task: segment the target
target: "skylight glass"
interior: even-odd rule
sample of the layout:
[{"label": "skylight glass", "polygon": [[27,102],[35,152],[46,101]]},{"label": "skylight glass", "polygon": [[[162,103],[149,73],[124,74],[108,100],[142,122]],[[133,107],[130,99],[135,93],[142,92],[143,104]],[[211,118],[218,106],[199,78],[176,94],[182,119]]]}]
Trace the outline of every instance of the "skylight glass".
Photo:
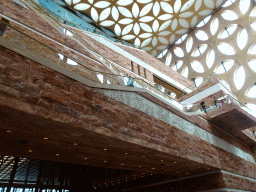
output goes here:
[{"label": "skylight glass", "polygon": [[167,55],[167,58],[165,64],[168,66],[170,66],[172,59],[172,54],[171,53]]},{"label": "skylight glass", "polygon": [[184,53],[182,49],[178,47],[177,46],[174,50],[175,55],[179,57],[184,57]]},{"label": "skylight glass", "polygon": [[234,55],[235,53],[235,51],[232,46],[227,43],[220,43],[218,46],[218,48],[223,54],[228,55]]},{"label": "skylight glass", "polygon": [[231,5],[236,1],[234,0],[228,0],[221,6],[223,7],[227,7]]},{"label": "skylight glass", "polygon": [[225,27],[225,28],[221,34],[220,32],[220,36],[219,34],[218,37],[219,39],[223,39],[228,37],[232,35],[234,33],[237,28],[237,24],[233,24],[228,27]]},{"label": "skylight glass", "polygon": [[255,55],[256,53],[256,44],[255,44],[251,46],[248,51],[248,54]]},{"label": "skylight glass", "polygon": [[157,58],[161,58],[166,54],[168,50],[166,48],[162,53],[157,56]]},{"label": "skylight glass", "polygon": [[193,61],[191,64],[191,65],[193,69],[194,70],[199,73],[203,73],[204,71],[204,69],[202,65],[199,61]]},{"label": "skylight glass", "polygon": [[201,27],[207,24],[211,17],[211,15],[208,16],[199,23],[196,27]]},{"label": "skylight glass", "polygon": [[248,39],[248,34],[246,30],[247,29],[244,29],[238,34],[237,38],[237,42],[238,46],[241,50],[244,49],[245,45],[246,46]]},{"label": "skylight glass", "polygon": [[193,57],[197,57],[203,54],[206,50],[208,46],[207,44],[203,44],[203,45],[197,47],[193,53],[192,54]]},{"label": "skylight glass", "polygon": [[175,71],[176,71],[181,68],[181,67],[183,63],[183,61],[179,60],[180,61],[175,62],[174,66],[171,68]]},{"label": "skylight glass", "polygon": [[208,36],[207,33],[201,30],[200,30],[195,33],[195,34],[198,39],[202,41],[204,41],[208,40]]},{"label": "skylight glass", "polygon": [[212,35],[215,35],[218,29],[219,25],[219,21],[216,17],[214,20],[212,20],[210,28],[210,31]]},{"label": "skylight glass", "polygon": [[197,87],[199,87],[203,81],[203,78],[201,76],[200,78],[196,78],[195,81]]},{"label": "skylight glass", "polygon": [[245,14],[248,10],[250,6],[250,0],[240,0],[240,2],[239,7],[242,14]]},{"label": "skylight glass", "polygon": [[234,64],[234,60],[229,60],[225,62],[222,63],[224,64],[221,64],[218,68],[216,72],[216,74],[220,74],[225,73],[225,72],[230,70]]},{"label": "skylight glass", "polygon": [[206,59],[206,63],[208,68],[210,69],[214,63],[215,59],[215,51],[213,49],[209,52],[208,53]]},{"label": "skylight glass", "polygon": [[256,85],[255,85],[248,91],[247,96],[251,98],[256,98]]},{"label": "skylight glass", "polygon": [[250,113],[255,116],[256,116],[256,105],[251,103],[247,103],[246,106],[251,110]]},{"label": "skylight glass", "polygon": [[221,15],[225,20],[234,21],[232,20],[237,20],[238,18],[237,14],[233,11],[229,10],[224,11]]},{"label": "skylight glass", "polygon": [[234,83],[237,89],[238,90],[239,90],[243,87],[245,80],[245,71],[243,67],[242,66],[238,68],[238,71],[237,69],[234,75]]},{"label": "skylight glass", "polygon": [[175,44],[179,44],[185,40],[187,36],[187,34],[186,34],[182,36],[175,42]]},{"label": "skylight glass", "polygon": [[186,45],[186,51],[189,53],[191,51],[193,44],[193,38],[191,37],[187,40]]},{"label": "skylight glass", "polygon": [[183,70],[182,75],[187,78],[188,76],[188,67],[187,67]]},{"label": "skylight glass", "polygon": [[256,60],[254,59],[249,61],[248,60],[248,64],[251,69],[255,72],[256,72]]}]

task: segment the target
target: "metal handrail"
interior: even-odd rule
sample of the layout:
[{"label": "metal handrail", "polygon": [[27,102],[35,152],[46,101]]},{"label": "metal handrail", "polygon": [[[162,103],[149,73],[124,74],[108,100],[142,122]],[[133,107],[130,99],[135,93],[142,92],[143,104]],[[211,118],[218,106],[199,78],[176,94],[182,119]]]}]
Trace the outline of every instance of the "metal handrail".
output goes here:
[{"label": "metal handrail", "polygon": [[[91,72],[95,73],[96,74],[101,74],[106,76],[110,76],[118,78],[128,78],[128,76],[121,75],[104,72],[91,69],[83,65],[78,61],[75,59],[71,58],[65,54],[55,49],[50,46],[26,33],[18,28],[13,26],[9,23],[3,22],[5,21],[0,20],[0,22],[14,30],[23,35],[29,38],[43,46],[49,49],[57,54],[60,54],[67,58],[68,58],[74,61],[79,65]],[[153,86],[144,80],[142,79],[136,78],[132,78],[132,81],[137,83],[140,85],[144,85],[144,87],[147,87],[151,89],[151,90],[159,95],[161,95],[170,100],[173,100],[170,96],[158,90]],[[90,79],[94,81],[96,80],[92,79]]]},{"label": "metal handrail", "polygon": [[[79,40],[82,44],[83,45],[90,50],[97,53],[97,54],[101,56],[101,57],[108,65],[108,67],[112,70],[116,70],[120,75],[121,73],[115,66],[111,65],[107,59],[103,56],[87,42],[79,35],[75,32],[68,29],[60,23],[54,18],[49,14],[48,13],[44,8],[33,0],[21,0],[30,10],[31,8],[26,4],[28,3],[33,6],[34,10],[35,9],[49,18],[56,24],[61,28],[66,30],[73,33],[71,34],[78,38],[77,40]],[[104,64],[106,63],[102,62],[103,65],[106,65]],[[32,11],[34,11],[33,9]]]},{"label": "metal handrail", "polygon": [[[91,25],[87,21],[83,20],[83,21],[94,28],[93,30],[98,31],[99,31],[105,35],[108,39],[112,39],[115,41],[113,42],[118,42],[122,44],[131,46],[139,49],[139,46],[136,45],[126,41],[123,41],[117,38],[112,37],[103,31],[100,30],[96,28]],[[82,25],[71,22],[64,19],[60,17],[60,16],[49,10],[45,9],[46,11],[57,19],[64,22],[69,23],[70,25],[83,27],[84,28],[88,31],[90,32],[92,29]],[[71,11],[70,13],[72,14],[77,17],[79,16],[74,15]],[[142,49],[144,50],[143,47]]]},{"label": "metal handrail", "polygon": [[[180,106],[184,107],[183,108],[182,110],[186,112],[195,112],[202,111],[202,107],[200,104],[184,105],[181,104],[165,93],[157,89],[153,86],[145,81],[141,79],[133,78],[121,75],[118,75],[104,72],[91,69],[77,62],[77,65],[79,65],[90,72],[91,77],[84,77],[98,83],[100,82],[99,77],[98,78],[98,79],[93,78],[92,75],[97,76],[100,74],[105,77],[105,83],[110,84],[111,84],[110,80],[117,82],[115,83],[122,82],[118,85],[122,86],[127,85],[125,86],[130,86],[144,88],[148,89],[148,90],[153,92],[160,96],[164,97],[170,101],[172,101]],[[13,26],[9,23],[3,22],[5,21],[0,20],[0,22],[14,30],[25,36],[29,38],[49,49],[53,51],[57,54],[61,54],[67,58],[69,58],[74,61],[76,61],[75,59],[71,58],[40,41],[33,37],[32,37],[24,32],[18,28]],[[220,97],[227,97],[234,101],[233,103],[237,104],[240,107],[246,111],[250,113],[251,111],[250,109],[241,103],[235,98],[231,95],[230,94],[226,94],[226,95]],[[205,106],[210,105],[214,106],[214,101],[212,98],[212,100],[205,102]],[[43,57],[47,57],[48,56],[43,55]],[[128,81],[130,81],[130,84],[128,84]],[[59,62],[56,64],[59,65]],[[104,83],[103,81],[100,83]]]}]

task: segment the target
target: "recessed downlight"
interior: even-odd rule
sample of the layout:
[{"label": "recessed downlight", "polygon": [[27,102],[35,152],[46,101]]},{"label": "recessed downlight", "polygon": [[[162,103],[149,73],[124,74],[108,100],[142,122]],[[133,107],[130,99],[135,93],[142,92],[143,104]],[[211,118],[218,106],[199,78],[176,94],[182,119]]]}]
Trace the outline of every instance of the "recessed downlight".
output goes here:
[{"label": "recessed downlight", "polygon": [[32,150],[29,150],[29,152],[32,152]]},{"label": "recessed downlight", "polygon": [[59,154],[56,154],[56,156],[59,156]]},{"label": "recessed downlight", "polygon": [[46,138],[45,136],[44,140],[48,140],[47,136]]},{"label": "recessed downlight", "polygon": [[11,133],[11,131],[9,130],[7,130],[7,133]]}]

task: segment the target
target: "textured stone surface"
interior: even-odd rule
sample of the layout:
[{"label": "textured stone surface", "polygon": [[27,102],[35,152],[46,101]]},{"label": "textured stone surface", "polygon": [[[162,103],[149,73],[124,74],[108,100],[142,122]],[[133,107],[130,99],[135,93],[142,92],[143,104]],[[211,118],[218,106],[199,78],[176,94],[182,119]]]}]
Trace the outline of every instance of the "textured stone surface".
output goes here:
[{"label": "textured stone surface", "polygon": [[[199,164],[229,171],[250,177],[255,178],[256,165],[243,159],[251,157],[240,157],[241,149],[234,147],[232,148],[233,152],[229,152],[229,145],[226,141],[218,140],[220,144],[227,147],[227,149],[223,149],[211,143],[205,141],[199,138],[208,136],[204,131],[202,132],[193,124],[183,120],[178,116],[172,113],[170,118],[165,118],[171,113],[166,113],[166,109],[160,107],[155,103],[150,106],[144,105],[144,97],[136,93],[130,98],[126,97],[122,94],[117,94],[114,100],[105,94],[81,84],[49,69],[42,69],[34,63],[11,51],[1,48],[1,55],[10,59],[20,57],[24,68],[14,68],[21,74],[25,74],[26,78],[17,79],[20,83],[30,84],[31,86],[40,88],[40,94],[36,96],[25,89],[21,90],[22,96],[18,99],[15,97],[11,97],[4,93],[0,94],[0,103],[3,115],[0,117],[4,117],[4,109],[8,107],[7,112],[13,115],[18,112],[23,114],[22,120],[30,117],[27,114],[34,115],[34,120],[39,119],[38,123],[45,122],[49,128],[55,125],[67,131],[75,130],[76,127],[82,130],[76,130],[75,134],[86,131],[88,135],[95,135],[95,141],[91,140],[92,144],[98,145],[97,137],[105,138],[109,146],[113,146],[113,151],[118,147],[124,147],[126,142],[133,146],[126,146],[126,150],[138,150],[141,158],[141,153],[146,152],[149,157],[156,157],[160,153],[177,159],[177,161],[190,161],[191,163],[187,170],[191,170],[197,168]],[[65,86],[60,86],[52,81],[42,81],[46,78],[50,78],[53,74],[56,80],[61,80]],[[59,143],[56,141],[53,146],[65,146],[65,141]],[[9,122],[16,126],[19,128],[20,124],[15,125],[14,122]],[[91,152],[90,146],[85,149]],[[6,73],[7,77],[11,76],[11,73]],[[36,82],[34,74],[38,74]],[[71,105],[71,101],[76,103],[76,105]],[[84,107],[85,111],[83,113],[81,107]],[[135,163],[131,167],[135,169],[134,165],[139,165]],[[114,142],[119,141],[118,145]],[[168,119],[168,123],[164,121]],[[39,129],[35,127],[31,129]],[[21,116],[17,114],[17,117]]]},{"label": "textured stone surface", "polygon": [[130,47],[125,45],[115,43],[118,46],[129,53],[153,67],[157,70],[170,77],[180,83],[187,87],[189,87],[193,85],[193,83],[191,80],[184,77],[179,73],[173,70],[169,67],[164,64],[164,63],[146,52],[145,51]]},{"label": "textured stone surface", "polygon": [[[198,137],[203,140],[219,147],[225,150],[249,161],[254,162],[255,161],[252,155],[247,153],[223,140],[220,139],[214,135],[195,125],[191,123],[172,113],[161,106],[158,105],[133,92],[132,93],[119,91],[107,90],[98,90],[105,94],[126,104],[147,114],[167,123],[180,129],[188,133]],[[163,142],[167,139],[163,138],[159,140]],[[157,134],[153,137],[158,138]]]},{"label": "textured stone surface", "polygon": [[[100,71],[111,72],[111,71],[103,65],[97,62],[93,61],[95,58],[92,54],[87,51],[84,46],[73,38],[66,35],[61,31],[54,28],[47,22],[37,15],[28,9],[27,9],[12,1],[5,0],[0,2],[0,12],[9,17],[20,22],[45,35],[51,38],[57,42],[52,41],[17,24],[11,21],[10,24],[15,26],[26,32],[26,33],[35,37],[40,41],[50,46],[58,51],[67,55],[67,56],[84,64],[90,68],[93,68]],[[49,55],[47,56],[54,62],[59,62],[59,57],[56,52],[51,51],[43,47],[38,43],[19,34],[13,30],[7,27],[5,38],[9,38],[11,37],[22,43],[28,48],[39,54]],[[86,58],[86,56],[92,59],[92,60]],[[56,42],[62,43],[58,45]]]}]

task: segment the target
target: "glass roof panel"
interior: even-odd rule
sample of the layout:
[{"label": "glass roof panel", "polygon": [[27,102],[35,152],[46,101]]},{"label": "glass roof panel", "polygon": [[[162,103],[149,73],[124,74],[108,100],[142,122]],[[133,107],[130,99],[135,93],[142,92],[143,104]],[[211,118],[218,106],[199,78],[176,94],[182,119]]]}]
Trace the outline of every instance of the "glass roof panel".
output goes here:
[{"label": "glass roof panel", "polygon": [[[121,39],[126,40],[141,47],[145,46],[144,39],[140,35],[146,32],[152,34],[152,38],[148,40],[147,45],[149,52],[154,56],[156,56],[181,36],[188,31],[190,27],[194,26],[198,21],[203,20],[197,27],[205,25],[205,24],[210,21],[211,16],[206,17],[220,5],[223,0],[208,0],[210,1],[192,0],[187,1],[175,0],[171,1],[167,0],[163,1],[155,0],[118,0],[114,1],[104,0],[99,1],[93,0],[61,0],[65,1],[67,6],[76,11],[80,11],[89,16],[96,25],[103,26],[113,31],[116,36]],[[166,30],[170,33],[164,33],[160,36],[168,41],[154,40],[159,38],[159,34],[165,30]],[[183,42],[185,38],[178,40]]]}]

